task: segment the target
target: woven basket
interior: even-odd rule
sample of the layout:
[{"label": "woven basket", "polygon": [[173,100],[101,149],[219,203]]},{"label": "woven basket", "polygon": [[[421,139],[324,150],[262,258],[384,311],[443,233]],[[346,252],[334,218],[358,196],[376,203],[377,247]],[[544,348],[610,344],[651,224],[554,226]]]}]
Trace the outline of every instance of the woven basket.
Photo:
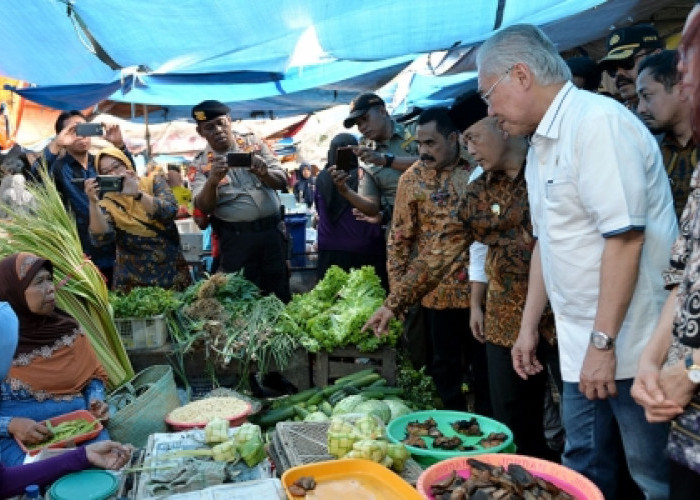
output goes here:
[{"label": "woven basket", "polygon": [[110,394],[107,399],[109,403],[119,406],[119,400],[129,402],[111,416],[107,426],[111,438],[122,443],[129,443],[137,447],[142,447],[146,445],[149,435],[155,433],[164,433],[168,430],[164,420],[165,416],[180,405],[172,370],[169,365],[153,365],[140,372],[128,382]]}]

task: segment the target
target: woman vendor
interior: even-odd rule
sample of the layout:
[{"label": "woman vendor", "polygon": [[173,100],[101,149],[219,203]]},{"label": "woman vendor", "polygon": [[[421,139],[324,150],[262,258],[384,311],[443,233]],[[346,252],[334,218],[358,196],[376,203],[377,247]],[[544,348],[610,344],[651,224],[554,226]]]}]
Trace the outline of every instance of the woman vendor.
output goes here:
[{"label": "woman vendor", "polygon": [[[28,465],[6,468],[0,463],[0,498],[5,498],[23,493],[28,485],[35,484],[41,487],[46,486],[65,474],[82,470],[93,466],[116,470],[124,466],[130,458],[132,448],[112,441],[101,441],[87,446],[68,451],[58,456]],[[0,302],[0,379],[4,379],[10,368],[18,341],[18,319],[11,307],[5,302]]]},{"label": "woman vendor", "polygon": [[179,233],[174,221],[178,210],[178,204],[163,175],[139,178],[132,163],[120,149],[109,147],[98,153],[95,161],[99,175],[123,176],[124,180],[121,192],[104,193],[101,201],[99,185],[97,179],[86,179],[85,190],[88,197],[90,218],[89,227],[91,237],[96,245],[104,245],[116,239],[116,260],[114,268],[113,289],[124,292],[140,286],[155,286],[182,290],[191,283],[189,269],[181,250]]},{"label": "woman vendor", "polygon": [[[55,306],[52,262],[28,253],[18,253],[0,260],[0,301],[8,302],[19,318],[19,334],[17,346],[7,378],[0,385],[0,462],[6,466],[21,464],[26,456],[14,438],[30,445],[40,443],[51,436],[51,432],[40,421],[77,410],[89,410],[97,419],[108,419],[108,405],[104,402],[106,373],[77,321]],[[109,437],[104,429],[95,440],[103,440]]]}]

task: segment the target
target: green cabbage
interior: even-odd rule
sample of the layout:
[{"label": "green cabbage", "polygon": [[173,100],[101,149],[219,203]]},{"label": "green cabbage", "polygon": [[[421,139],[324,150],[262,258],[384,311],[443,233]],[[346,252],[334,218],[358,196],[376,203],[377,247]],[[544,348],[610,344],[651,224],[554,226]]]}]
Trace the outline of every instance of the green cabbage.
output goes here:
[{"label": "green cabbage", "polygon": [[389,399],[385,399],[384,402],[389,408],[391,413],[390,417],[390,421],[403,415],[411,413],[412,411],[404,402],[396,400]]},{"label": "green cabbage", "polygon": [[389,406],[383,401],[371,399],[356,405],[353,409],[353,413],[360,413],[364,414],[375,415],[381,419],[385,424],[391,419],[391,411]]},{"label": "green cabbage", "polygon": [[364,401],[364,397],[360,395],[351,395],[339,401],[334,407],[332,413],[333,416],[346,414],[349,413],[353,413],[356,406]]}]

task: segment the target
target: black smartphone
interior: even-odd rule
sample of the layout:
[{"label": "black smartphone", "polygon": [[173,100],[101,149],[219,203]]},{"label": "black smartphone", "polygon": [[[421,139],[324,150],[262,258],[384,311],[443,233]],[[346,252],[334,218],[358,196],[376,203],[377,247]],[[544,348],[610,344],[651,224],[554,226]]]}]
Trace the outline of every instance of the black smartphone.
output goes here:
[{"label": "black smartphone", "polygon": [[227,163],[228,167],[240,168],[249,167],[252,165],[252,152],[247,153],[243,153],[229,152],[227,155]]},{"label": "black smartphone", "polygon": [[357,158],[355,154],[350,147],[338,147],[336,151],[336,168],[343,171],[348,172],[357,166]]},{"label": "black smartphone", "polygon": [[[104,176],[97,176],[96,178],[101,194],[109,192],[121,192],[123,188],[123,184],[124,176],[119,176],[106,175]],[[84,191],[85,178],[72,178],[70,182],[78,186]]]},{"label": "black smartphone", "polygon": [[87,137],[88,136],[103,136],[103,125],[100,123],[77,123],[75,130],[77,136]]}]

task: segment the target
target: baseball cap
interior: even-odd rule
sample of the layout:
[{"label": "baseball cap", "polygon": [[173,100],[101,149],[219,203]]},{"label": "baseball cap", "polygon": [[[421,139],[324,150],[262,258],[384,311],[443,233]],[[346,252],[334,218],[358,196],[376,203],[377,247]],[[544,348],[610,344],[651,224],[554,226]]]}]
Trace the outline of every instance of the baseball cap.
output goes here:
[{"label": "baseball cap", "polygon": [[356,119],[365,114],[371,107],[379,105],[385,105],[385,102],[377,95],[373,93],[363,93],[356,97],[350,104],[350,113],[344,121],[343,124],[345,128],[350,128],[355,125]]},{"label": "baseball cap", "polygon": [[656,29],[652,26],[648,24],[641,24],[639,25],[616,29],[608,37],[606,41],[607,55],[599,61],[599,64],[605,66],[631,57],[642,48],[657,49],[663,48],[662,42]]}]

